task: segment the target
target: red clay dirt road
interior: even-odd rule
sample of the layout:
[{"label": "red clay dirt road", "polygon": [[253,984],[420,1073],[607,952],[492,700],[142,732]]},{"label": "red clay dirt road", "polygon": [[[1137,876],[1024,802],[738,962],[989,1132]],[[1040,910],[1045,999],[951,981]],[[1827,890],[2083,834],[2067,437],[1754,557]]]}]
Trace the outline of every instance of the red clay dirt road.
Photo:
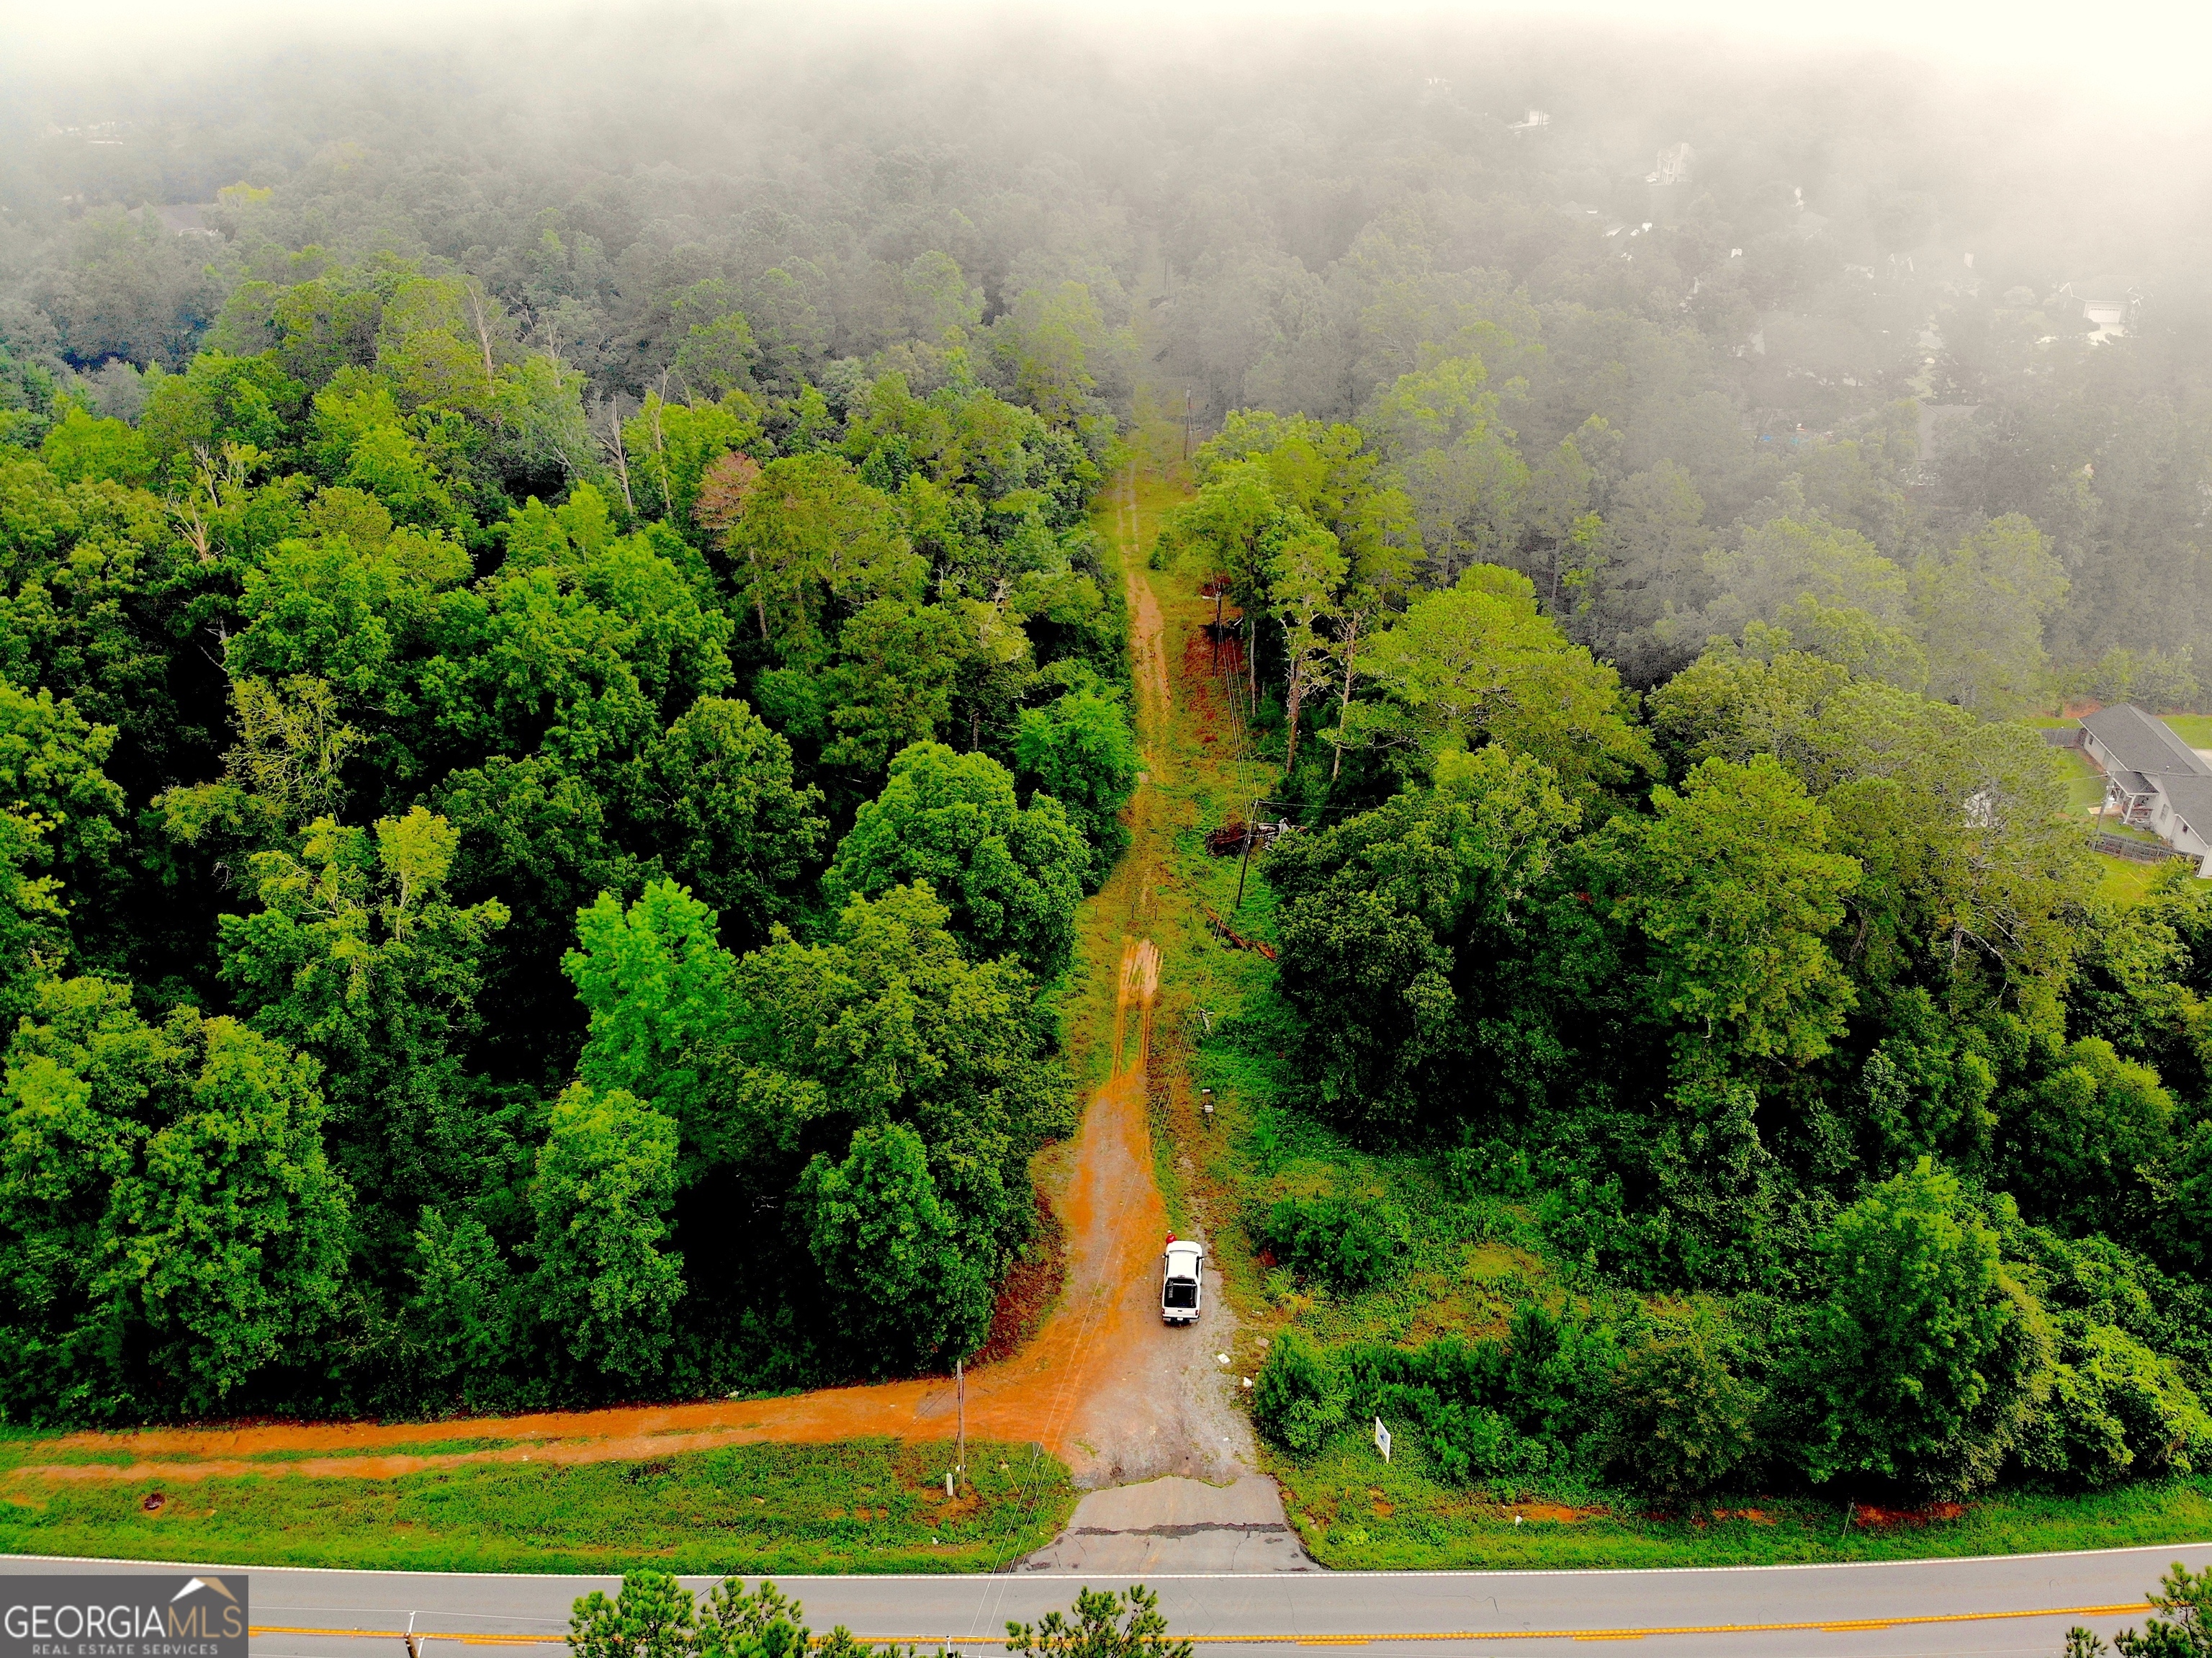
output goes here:
[{"label": "red clay dirt road", "polygon": [[[1167,1473],[1232,1478],[1249,1460],[1249,1423],[1231,1405],[1212,1353],[1233,1323],[1210,1271],[1207,1318],[1197,1329],[1167,1329],[1158,1314],[1158,1264],[1168,1223],[1154,1179],[1145,1089],[1152,1016],[1159,984],[1160,952],[1139,933],[1150,912],[1162,851],[1158,798],[1147,774],[1131,807],[1133,849],[1094,903],[1120,906],[1132,931],[1122,942],[1111,1079],[1089,1101],[1055,1209],[1067,1232],[1067,1273],[1060,1301],[1031,1341],[1011,1356],[971,1373],[967,1386],[967,1430],[974,1437],[1043,1444],[1087,1487]],[[164,1482],[270,1472],[380,1478],[473,1462],[637,1460],[749,1442],[830,1442],[865,1437],[950,1438],[957,1405],[947,1378],[823,1390],[773,1401],[726,1401],[421,1423],[277,1424],[68,1436],[48,1442],[53,1451],[128,1451],[152,1460],[130,1464],[50,1463],[18,1468],[15,1481],[161,1478]],[[1131,558],[1128,582],[1140,738],[1152,768],[1165,763],[1169,686],[1160,606]],[[439,1452],[439,1442],[506,1442],[503,1445]]]}]

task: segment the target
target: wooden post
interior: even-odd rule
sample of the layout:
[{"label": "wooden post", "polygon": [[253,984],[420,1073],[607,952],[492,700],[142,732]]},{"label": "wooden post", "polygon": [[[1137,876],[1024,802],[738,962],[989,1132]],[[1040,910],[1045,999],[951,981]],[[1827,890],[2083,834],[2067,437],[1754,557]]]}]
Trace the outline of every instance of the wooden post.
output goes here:
[{"label": "wooden post", "polygon": [[1245,882],[1245,872],[1256,827],[1255,819],[1258,797],[1255,797],[1251,806],[1248,811],[1243,850],[1240,857],[1239,877],[1237,897],[1232,907],[1232,914],[1241,908],[1241,901]]}]

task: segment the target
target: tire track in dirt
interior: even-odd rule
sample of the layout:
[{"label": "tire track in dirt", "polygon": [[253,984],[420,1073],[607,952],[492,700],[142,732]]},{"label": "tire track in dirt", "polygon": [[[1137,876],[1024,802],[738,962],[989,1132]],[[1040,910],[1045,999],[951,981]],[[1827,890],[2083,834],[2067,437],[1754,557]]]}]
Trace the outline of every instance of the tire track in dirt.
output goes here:
[{"label": "tire track in dirt", "polygon": [[[1153,778],[1165,775],[1170,691],[1161,605],[1137,568],[1134,496],[1123,519],[1139,735],[1147,768],[1127,810],[1133,844],[1094,902],[1124,917],[1111,1077],[1088,1100],[1061,1192],[1049,1196],[1067,1234],[1068,1266],[1060,1301],[1027,1345],[967,1377],[967,1427],[971,1437],[1042,1444],[1088,1486],[1166,1472],[1229,1479],[1241,1471],[1235,1441],[1240,1425],[1199,1350],[1229,1316],[1213,1282],[1211,1315],[1200,1330],[1170,1330],[1158,1317],[1156,1265],[1168,1222],[1153,1172],[1145,1084],[1162,959],[1146,931],[1169,832]],[[951,1437],[957,1397],[948,1377],[826,1389],[775,1400],[706,1402],[427,1423],[265,1424],[65,1435],[27,1448],[33,1454],[123,1454],[130,1461],[27,1464],[9,1482],[161,1479],[167,1482],[280,1473],[380,1478],[468,1464],[641,1460],[747,1442]],[[441,1453],[439,1442],[485,1440],[506,1442]]]}]

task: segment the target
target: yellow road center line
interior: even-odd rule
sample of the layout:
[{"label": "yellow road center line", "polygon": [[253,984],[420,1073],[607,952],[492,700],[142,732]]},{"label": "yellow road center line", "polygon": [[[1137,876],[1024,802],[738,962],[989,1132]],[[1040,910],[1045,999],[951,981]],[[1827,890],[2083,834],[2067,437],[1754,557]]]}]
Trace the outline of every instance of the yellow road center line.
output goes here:
[{"label": "yellow road center line", "polygon": [[[2066,1617],[2106,1617],[2142,1613],[2150,1609],[2146,1600],[2122,1604],[1893,1617],[1842,1621],[1807,1621],[1648,1627],[1606,1630],[1507,1630],[1319,1635],[1273,1634],[1205,1635],[1185,1637],[1198,1644],[1359,1645],[1370,1643],[1496,1640],[1631,1640],[1652,1637],[1810,1631],[1841,1633],[1881,1631],[1898,1627]],[[475,1645],[566,1644],[565,1635],[417,1631],[416,1641],[438,1640]],[[400,1631],[314,1627],[253,1625],[249,1634],[403,1639]],[[916,1643],[927,1649],[945,1643],[941,1634],[859,1637],[864,1645]],[[952,1641],[953,1647],[1005,1645],[1004,1636],[973,1636]]]}]

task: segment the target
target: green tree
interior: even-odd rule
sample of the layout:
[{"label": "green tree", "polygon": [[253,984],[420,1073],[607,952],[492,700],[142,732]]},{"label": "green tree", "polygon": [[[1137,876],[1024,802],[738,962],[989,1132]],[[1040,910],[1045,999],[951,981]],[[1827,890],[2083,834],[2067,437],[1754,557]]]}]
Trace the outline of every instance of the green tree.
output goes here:
[{"label": "green tree", "polygon": [[1815,516],[1806,519],[1778,518],[1746,531],[1737,548],[1708,556],[1705,562],[1721,592],[1708,613],[1709,622],[1733,632],[1753,622],[1773,624],[1795,603],[1809,597],[1823,607],[1854,608],[1892,626],[1905,619],[1909,579],[1900,570],[1858,533]]},{"label": "green tree", "polygon": [[343,717],[339,698],[325,680],[297,674],[277,685],[254,676],[234,680],[229,687],[240,741],[224,755],[224,774],[212,783],[173,786],[152,802],[168,835],[189,846],[210,842],[222,850],[244,849],[247,853],[296,842],[308,824],[343,810],[348,789],[343,768],[364,744],[363,734]]},{"label": "green tree", "polygon": [[1269,539],[1285,511],[1268,469],[1261,461],[1248,460],[1212,466],[1194,500],[1173,509],[1161,526],[1158,554],[1190,559],[1207,573],[1227,576],[1237,602],[1249,614],[1263,607],[1266,588],[1265,565]]},{"label": "green tree", "polygon": [[2093,1324],[2077,1315],[2061,1322],[2049,1398],[2027,1428],[2020,1454],[2022,1466],[2037,1473],[2087,1487],[2109,1485],[2130,1476],[2189,1471],[2212,1438],[2212,1423],[2176,1362],[2114,1326]]},{"label": "green tree", "polygon": [[2172,1616],[2171,1620],[2148,1618],[2141,1634],[2130,1628],[2115,1637],[2114,1648],[2122,1658],[2204,1658],[2212,1652],[2212,1570],[2192,1573],[2178,1562],[2161,1581],[2160,1592],[2148,1597],[2152,1607]]},{"label": "green tree", "polygon": [[[124,792],[104,771],[117,737],[116,728],[88,722],[70,698],[57,699],[44,689],[30,694],[0,677],[0,800],[18,817],[52,826],[27,848],[29,867],[52,869],[74,905],[103,908],[111,902],[125,845]],[[96,918],[87,915],[79,926]]]},{"label": "green tree", "polygon": [[1078,1593],[1073,1624],[1057,1612],[1048,1612],[1036,1627],[1009,1620],[1006,1650],[1022,1658],[1190,1658],[1194,1648],[1190,1641],[1170,1639],[1165,1618],[1158,1612],[1158,1596],[1141,1585],[1133,1585],[1123,1594],[1084,1588]]},{"label": "green tree", "polygon": [[1809,1318],[1797,1375],[1811,1410],[1801,1454],[1813,1479],[1869,1474],[1937,1491],[1965,1491],[1989,1483],[2016,1442],[2045,1380],[2044,1341],[2035,1309],[2000,1266],[1998,1239],[1969,1208],[1954,1175],[1923,1157],[1916,1167],[1874,1188],[1838,1217],[1819,1240],[1829,1289]]},{"label": "green tree", "polygon": [[696,892],[748,941],[764,941],[769,923],[789,914],[796,888],[816,858],[826,830],[820,789],[794,783],[791,745],[738,699],[702,697],[640,759],[632,814],[670,875]]},{"label": "green tree", "polygon": [[51,820],[13,811],[0,811],[0,1017],[20,1018],[29,1008],[43,983],[62,971],[71,952],[67,905],[58,877],[28,873],[46,860],[42,842],[52,827]]},{"label": "green tree", "polygon": [[1031,789],[1059,801],[1072,823],[1086,836],[1093,850],[1089,879],[1100,881],[1127,844],[1128,835],[1118,815],[1134,791],[1142,760],[1123,700],[1087,674],[1050,703],[1021,711],[1013,750],[1018,778]]},{"label": "green tree", "polygon": [[970,1353],[983,1342],[991,1319],[991,1283],[982,1264],[963,1249],[958,1220],[940,1202],[921,1137],[902,1124],[891,1123],[856,1131],[842,1164],[817,1155],[803,1174],[793,1198],[840,1338],[864,1368],[875,1374],[915,1369]]},{"label": "green tree", "polygon": [[1663,625],[1670,607],[1692,602],[1707,590],[1704,560],[1714,538],[1705,523],[1706,504],[1688,472],[1671,460],[1662,459],[1649,469],[1624,479],[1612,493],[1597,546],[1601,561],[1597,600],[1602,629],[1618,635]]},{"label": "green tree", "polygon": [[1712,1491],[1743,1465],[1753,1449],[1760,1392],[1737,1375],[1723,1332],[1709,1319],[1690,1318],[1662,1323],[1648,1342],[1627,1354],[1613,1379],[1615,1427],[1620,1460],[1639,1487],[1672,1499]]},{"label": "green tree", "polygon": [[817,683],[830,738],[822,753],[824,762],[872,773],[882,771],[894,754],[910,745],[928,743],[944,732],[951,719],[960,667],[970,653],[970,639],[956,613],[943,607],[880,600],[866,604],[839,631],[836,661]]},{"label": "green tree", "polygon": [[1856,860],[1826,850],[1830,816],[1771,755],[1759,755],[1743,766],[1717,759],[1702,762],[1688,775],[1683,792],[1655,789],[1652,819],[1614,819],[1599,843],[1615,883],[1610,914],[1635,930],[1650,951],[1644,990],[1653,1015],[1738,1053],[1801,1063],[1820,1056],[1840,1033],[1856,993],[1824,940],[1844,917],[1843,899],[1860,877]]},{"label": "green tree", "polygon": [[55,479],[68,484],[100,479],[120,484],[143,485],[152,481],[152,467],[143,436],[120,418],[96,418],[79,404],[69,403],[40,445],[40,454]]},{"label": "green tree", "polygon": [[1342,1382],[1310,1338],[1294,1327],[1284,1330],[1273,1342],[1255,1380],[1253,1409],[1258,1423],[1271,1439],[1296,1454],[1310,1456],[1346,1419],[1347,1403]]},{"label": "green tree", "polygon": [[2012,514],[1990,521],[1949,552],[1925,558],[1913,573],[1913,603],[1930,665],[1929,694],[1986,716],[2001,716],[2030,707],[2042,692],[2045,623],[2069,590],[2064,569],[2036,526],[2022,515]]},{"label": "green tree", "polygon": [[745,608],[761,615],[763,637],[785,661],[811,666],[825,653],[835,619],[833,607],[857,608],[872,600],[918,600],[927,569],[911,550],[893,502],[860,480],[848,463],[834,455],[808,454],[771,461],[746,494],[726,538],[735,582]]},{"label": "green tree", "polygon": [[673,881],[652,881],[627,911],[605,892],[577,917],[578,948],[563,956],[562,966],[590,1015],[589,1031],[576,1068],[579,1081],[595,1091],[623,1090],[674,1121],[683,1137],[676,1178],[680,1188],[735,1153],[727,1137],[739,1126],[729,1110],[726,1048],[739,1016],[734,960],[718,942],[715,911]]},{"label": "green tree", "polygon": [[574,1602],[567,1641],[573,1658],[690,1658],[698,1642],[696,1608],[691,1593],[673,1576],[648,1570],[625,1572],[617,1595],[611,1600],[601,1591],[593,1590]]},{"label": "green tree", "polygon": [[152,1027],[131,1011],[130,986],[94,978],[50,981],[10,1045],[5,1087],[9,1127],[0,1162],[0,1232],[8,1240],[9,1394],[25,1409],[76,1416],[213,1411],[245,1392],[262,1370],[308,1359],[335,1314],[345,1258],[349,1192],[323,1153],[324,1109],[313,1061],[228,1018],[207,1019],[188,1007]]},{"label": "green tree", "polygon": [[506,909],[495,899],[464,908],[446,892],[458,836],[447,821],[421,807],[366,829],[342,826],[325,816],[307,826],[301,849],[254,854],[248,865],[260,910],[217,919],[220,970],[257,1028],[319,1061],[337,1159],[360,1199],[356,1219],[373,1271],[387,1274],[407,1247],[422,1207],[505,1185],[521,1160],[515,1129],[467,1068],[467,1047],[478,1028],[476,1002]]},{"label": "green tree", "polygon": [[1237,462],[1257,461],[1279,503],[1303,513],[1334,534],[1350,563],[1352,581],[1377,593],[1395,594],[1406,585],[1420,550],[1409,501],[1385,471],[1384,458],[1358,426],[1259,410],[1231,411],[1218,435],[1200,448],[1194,466],[1203,487],[1233,472]]},{"label": "green tree", "polygon": [[1523,502],[1530,485],[1529,469],[1513,447],[1516,433],[1502,421],[1498,397],[1486,388],[1488,370],[1478,357],[1447,357],[1400,377],[1378,399],[1373,420],[1400,464],[1401,481],[1431,564],[1442,584],[1449,585],[1472,564],[1508,564],[1519,552]]},{"label": "green tree", "polygon": [[[772,1582],[763,1579],[749,1594],[739,1578],[731,1577],[713,1587],[699,1605],[696,1641],[701,1658],[803,1658],[811,1649],[813,1638],[803,1622],[803,1604],[784,1596]],[[862,1658],[842,1626],[821,1643],[831,1658]]]},{"label": "green tree", "polygon": [[667,1215],[675,1190],[679,1137],[676,1123],[620,1089],[599,1093],[579,1082],[551,1107],[547,1139],[538,1155],[532,1198],[537,1222],[535,1295],[541,1316],[572,1357],[612,1378],[635,1384],[659,1374],[673,1343],[670,1314],[684,1289],[682,1256],[666,1251]]},{"label": "green tree", "polygon": [[234,358],[207,351],[194,357],[183,375],[166,376],[155,385],[137,427],[154,466],[185,477],[196,455],[216,455],[228,444],[246,446],[273,456],[285,450],[289,424],[301,413],[307,388],[285,375],[273,362],[262,358]]},{"label": "green tree", "polygon": [[[691,520],[713,531],[726,531],[742,506],[744,493],[760,475],[760,467],[742,450],[760,442],[762,406],[744,391],[732,390],[717,402],[664,403],[657,393],[648,393],[638,412],[622,424],[621,436],[625,464],[640,501],[678,524]],[[734,466],[745,479],[744,489],[717,495],[708,480]]]},{"label": "green tree", "polygon": [[1493,566],[1471,567],[1450,589],[1420,594],[1396,625],[1372,634],[1362,649],[1360,670],[1378,694],[1373,700],[1352,704],[1344,716],[1350,742],[1398,752],[1416,769],[1431,770],[1439,756],[1493,742],[1542,761],[1578,796],[1626,784],[1655,765],[1647,741],[1628,717],[1632,706],[1613,671],[1566,640],[1553,621],[1539,614],[1528,578]]},{"label": "green tree", "polygon": [[2154,1070],[2123,1060],[2106,1040],[2089,1037],[2067,1046],[2043,1076],[1999,1098],[1997,1111],[2005,1140],[2004,1169],[2027,1213],[2063,1219],[2087,1229],[2116,1229],[2123,1201],[2136,1192],[2169,1151],[2178,1110]]},{"label": "green tree", "polygon": [[1543,765],[1499,748],[1446,758],[1433,791],[1410,791],[1320,833],[1285,838],[1270,851],[1262,873],[1280,897],[1281,991],[1304,1015],[1304,1072],[1331,1113],[1405,1125],[1458,1093],[1469,1072],[1480,1027],[1512,984],[1531,919],[1532,900],[1581,815]]},{"label": "green tree", "polygon": [[[509,1364],[526,1335],[526,1314],[514,1265],[483,1221],[473,1213],[451,1216],[438,1209],[425,1210],[414,1236],[413,1283],[402,1310],[411,1356],[426,1381],[434,1386],[459,1384],[463,1400],[477,1399],[478,1385],[492,1383]],[[494,1391],[485,1404],[504,1402]]]},{"label": "green tree", "polygon": [[2001,999],[2051,1023],[2084,936],[2078,923],[2094,883],[2094,865],[2066,802],[2063,765],[2033,729],[1989,722],[1904,689],[1855,678],[1847,667],[1791,651],[1766,659],[1713,650],[1651,696],[1651,714],[1662,742],[1687,765],[1711,757],[1741,762],[1769,753],[1796,776],[1832,815],[1835,849],[1860,860],[1863,878],[1846,900],[1851,912],[1851,960],[1863,982],[1877,985],[1932,968],[1971,1004]]},{"label": "green tree", "polygon": [[896,755],[881,795],[862,806],[824,876],[824,893],[839,906],[854,896],[876,897],[895,887],[926,881],[952,905],[952,927],[982,957],[1012,952],[1040,975],[1056,971],[1073,943],[1074,915],[1090,861],[1090,850],[1054,798],[1036,793],[1026,808],[1018,807],[1010,774],[988,754],[958,754],[938,743],[916,743]]},{"label": "green tree", "polygon": [[742,1051],[781,1122],[824,1151],[842,1151],[854,1130],[890,1120],[908,1125],[921,1137],[939,1200],[963,1228],[963,1253],[994,1277],[1027,1238],[1034,1212],[1027,1161],[1042,1140],[1073,1128],[1073,1097],[1064,1070],[1047,1055],[1043,1031],[1033,1011],[1033,979],[1012,959],[971,962],[946,928],[951,911],[923,885],[848,901],[821,943],[804,947],[785,936],[739,962],[739,985],[753,1019]]},{"label": "green tree", "polygon": [[1270,606],[1284,630],[1285,673],[1286,772],[1294,767],[1302,706],[1308,692],[1324,683],[1329,643],[1323,630],[1334,613],[1336,594],[1349,569],[1334,535],[1308,521],[1291,524],[1278,539],[1266,565]]}]

